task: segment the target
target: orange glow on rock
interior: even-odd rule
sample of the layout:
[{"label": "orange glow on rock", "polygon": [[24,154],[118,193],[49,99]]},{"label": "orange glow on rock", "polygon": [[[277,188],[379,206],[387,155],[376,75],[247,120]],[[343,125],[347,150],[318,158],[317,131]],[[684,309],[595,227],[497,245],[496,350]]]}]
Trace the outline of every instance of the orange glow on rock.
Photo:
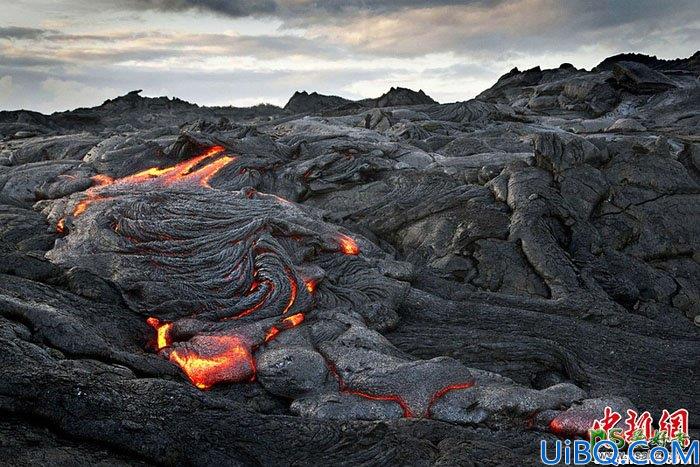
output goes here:
[{"label": "orange glow on rock", "polygon": [[548,425],[550,431],[558,437],[571,439],[578,438],[589,439],[589,433],[588,429],[593,423],[593,419],[588,420],[587,417],[577,416],[568,416],[564,413],[551,420]]},{"label": "orange glow on rock", "polygon": [[252,379],[255,374],[255,366],[249,345],[240,338],[235,336],[218,336],[204,335],[194,337],[189,341],[190,347],[172,350],[169,359],[180,367],[194,385],[200,389],[207,389],[218,383],[227,382],[238,382]]},{"label": "orange glow on rock", "polygon": [[212,177],[219,171],[235,159],[234,157],[224,156],[211,163],[195,172],[195,174],[200,180],[200,185],[206,187],[210,188],[209,182]]},{"label": "orange glow on rock", "polygon": [[317,285],[317,283],[316,281],[312,279],[309,279],[305,281],[305,285],[306,289],[309,293],[314,293],[316,289]]},{"label": "orange glow on rock", "polygon": [[115,181],[114,180],[113,178],[106,175],[100,174],[98,174],[90,178],[95,182],[96,186],[102,186],[111,184]]},{"label": "orange glow on rock", "polygon": [[462,389],[466,389],[470,388],[474,386],[473,380],[468,382],[460,383],[447,386],[441,389],[435,393],[432,399],[433,402],[439,399],[449,392]]},{"label": "orange glow on rock", "polygon": [[281,314],[285,314],[293,306],[297,296],[297,286],[296,281],[294,277],[288,269],[286,272],[290,285],[291,290],[290,291],[290,297],[288,302],[285,308]]},{"label": "orange glow on rock", "polygon": [[459,390],[468,389],[474,386],[474,380],[465,382],[449,385],[439,390],[434,394],[429,402],[427,410],[425,416],[430,417],[431,413],[430,411],[433,405],[441,398],[448,393],[452,391]]},{"label": "orange glow on rock", "polygon": [[56,231],[60,233],[64,233],[65,229],[65,218],[60,218],[56,225]]},{"label": "orange glow on rock", "polygon": [[224,146],[213,146],[202,153],[187,160],[165,168],[152,167],[133,174],[118,179],[114,179],[108,176],[100,174],[93,176],[92,179],[98,186],[133,184],[141,183],[150,180],[157,179],[167,185],[170,185],[179,181],[197,181],[203,186],[209,186],[208,182],[219,170],[233,161],[235,157],[229,156],[225,156],[212,162],[193,172],[192,171],[196,166],[206,159],[217,155],[225,151]]},{"label": "orange glow on rock", "polygon": [[280,332],[280,331],[277,327],[273,326],[267,332],[265,338],[265,342],[268,342],[275,338]]},{"label": "orange glow on rock", "polygon": [[561,423],[555,418],[550,421],[549,426],[551,432],[559,436],[564,437],[565,433],[565,430]]},{"label": "orange glow on rock", "polygon": [[269,328],[265,335],[264,342],[269,342],[277,337],[283,330],[287,330],[296,327],[304,321],[305,317],[303,313],[296,313],[298,314],[291,315],[281,320],[282,329],[276,326]]},{"label": "orange glow on rock", "polygon": [[224,147],[220,145],[216,145],[211,147],[204,152],[203,156],[208,157],[219,154],[225,151]]},{"label": "orange glow on rock", "polygon": [[225,156],[212,162],[193,172],[192,170],[199,164],[206,159],[222,153],[225,149],[223,146],[213,146],[201,154],[172,166],[163,168],[153,167],[129,176],[118,179],[113,182],[115,184],[134,184],[156,179],[166,185],[171,185],[178,182],[191,181],[196,181],[202,186],[209,187],[208,182],[220,169],[232,162],[236,158],[229,156]]},{"label": "orange glow on rock", "polygon": [[[249,315],[256,311],[265,305],[270,295],[271,291],[275,285],[268,281],[263,281],[269,288],[255,305],[249,308],[244,310],[232,318],[224,318],[224,320],[235,319],[239,319]],[[251,292],[255,291],[261,284],[254,280],[251,286],[250,291]]]},{"label": "orange glow on rock", "polygon": [[354,239],[346,235],[341,234],[339,238],[339,243],[341,252],[346,255],[358,255],[360,251],[359,248]]},{"label": "orange glow on rock", "polygon": [[86,191],[87,197],[77,203],[72,213],[75,218],[82,215],[92,203],[106,198],[99,194],[100,188],[113,185],[117,186],[126,185],[132,185],[155,180],[167,186],[180,182],[186,182],[197,183],[204,187],[211,188],[208,181],[222,169],[236,159],[232,156],[224,156],[194,171],[193,170],[196,166],[206,159],[217,155],[225,151],[225,147],[216,145],[210,148],[201,154],[172,166],[163,168],[153,167],[119,179],[114,179],[106,175],[100,174],[90,177],[96,185]]},{"label": "orange glow on rock", "polygon": [[339,390],[341,392],[358,396],[369,400],[388,401],[398,404],[402,408],[404,418],[413,418],[414,416],[410,408],[403,398],[395,394],[381,395],[372,394],[361,391],[348,388],[347,385],[340,375],[335,365],[331,362],[327,360],[326,363],[329,371],[337,381]]},{"label": "orange glow on rock", "polygon": [[139,172],[123,178],[118,180],[120,182],[136,182],[153,178],[159,177],[168,173],[174,170],[174,167],[168,167],[161,169],[154,167]]},{"label": "orange glow on rock", "polygon": [[295,327],[302,323],[303,322],[305,318],[303,313],[298,313],[283,319],[282,322],[285,326],[287,328]]},{"label": "orange glow on rock", "polygon": [[[351,394],[371,400],[388,401],[398,404],[402,408],[404,418],[414,418],[415,416],[407,402],[400,396],[396,394],[374,394],[349,388],[340,375],[334,363],[326,360],[326,364],[329,371],[337,381],[340,392]],[[474,384],[474,380],[466,382],[449,385],[435,392],[429,402],[423,417],[430,418],[431,416],[430,409],[435,402],[446,394],[451,391],[471,388]]]},{"label": "orange glow on rock", "polygon": [[379,395],[371,394],[353,390],[346,390],[342,392],[362,397],[369,400],[388,401],[393,402],[399,405],[402,409],[404,418],[414,418],[414,415],[410,408],[403,398],[399,396],[394,394],[384,395]]},{"label": "orange glow on rock", "polygon": [[166,347],[170,347],[170,332],[173,326],[173,323],[161,323],[156,317],[150,317],[147,319],[147,323],[156,330],[156,350],[160,350]]},{"label": "orange glow on rock", "polygon": [[97,202],[103,200],[104,198],[100,196],[92,196],[82,200],[77,203],[73,210],[72,214],[74,217],[78,217],[84,213],[87,209],[93,202]]}]

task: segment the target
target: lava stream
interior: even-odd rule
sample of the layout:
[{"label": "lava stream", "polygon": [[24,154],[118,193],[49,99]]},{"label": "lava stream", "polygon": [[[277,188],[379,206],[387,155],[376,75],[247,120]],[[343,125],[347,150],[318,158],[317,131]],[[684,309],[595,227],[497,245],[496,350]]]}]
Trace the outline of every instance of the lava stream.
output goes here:
[{"label": "lava stream", "polygon": [[234,156],[223,156],[211,162],[196,170],[193,169],[205,160],[224,152],[225,148],[221,146],[213,146],[197,156],[169,167],[162,168],[154,167],[121,178],[115,179],[103,174],[98,174],[92,177],[94,186],[86,191],[87,197],[77,203],[73,210],[72,215],[77,218],[84,213],[91,204],[108,198],[98,194],[103,187],[114,186],[134,185],[152,181],[168,186],[178,183],[197,183],[204,188],[211,188],[209,182],[221,169],[235,160]]},{"label": "lava stream", "polygon": [[219,336],[204,335],[193,337],[188,343],[188,347],[174,349],[169,356],[170,360],[180,366],[191,382],[200,389],[207,389],[215,384],[223,382],[239,382],[252,379],[255,375],[255,365],[250,346],[241,337],[225,335]]},{"label": "lava stream", "polygon": [[[340,375],[335,365],[326,359],[326,365],[333,376],[337,381],[340,392],[355,395],[370,400],[386,401],[396,403],[402,409],[404,418],[417,418],[404,398],[396,394],[374,394],[349,388]],[[438,400],[451,391],[471,388],[475,383],[472,381],[453,384],[444,387],[434,393],[429,402],[426,410],[422,415],[423,418],[431,418],[431,408]]]},{"label": "lava stream", "polygon": [[339,242],[340,250],[343,254],[348,255],[358,255],[360,251],[358,246],[354,239],[346,235],[342,234],[339,237]]}]

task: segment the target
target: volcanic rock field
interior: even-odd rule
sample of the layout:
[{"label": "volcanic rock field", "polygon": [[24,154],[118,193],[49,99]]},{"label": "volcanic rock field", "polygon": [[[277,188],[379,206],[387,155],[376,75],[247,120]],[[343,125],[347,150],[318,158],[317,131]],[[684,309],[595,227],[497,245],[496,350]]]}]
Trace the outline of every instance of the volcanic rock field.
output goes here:
[{"label": "volcanic rock field", "polygon": [[295,93],[285,107],[201,107],[178,99],[142,97],[137,90],[94,107],[45,115],[28,111],[0,111],[0,451],[3,461],[29,465],[527,465],[539,462],[539,440],[583,436],[605,408],[648,410],[656,419],[663,409],[688,408],[692,435],[698,436],[700,348],[700,54],[670,61],[632,53],[609,58],[589,72],[565,63],[556,69],[512,70],[473,100],[440,105],[423,92],[394,87],[378,98],[356,101],[304,91]]}]

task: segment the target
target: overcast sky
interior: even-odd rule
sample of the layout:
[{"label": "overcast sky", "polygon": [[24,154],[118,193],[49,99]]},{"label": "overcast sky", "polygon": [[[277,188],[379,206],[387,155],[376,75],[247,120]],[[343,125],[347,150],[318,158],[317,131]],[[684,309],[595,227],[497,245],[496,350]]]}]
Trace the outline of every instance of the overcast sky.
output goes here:
[{"label": "overcast sky", "polygon": [[633,50],[666,58],[687,57],[700,48],[700,0],[622,0],[618,1],[486,0],[477,1],[355,0],[0,0],[0,111],[21,108],[49,112],[93,105],[135,89],[143,89],[146,96],[175,96],[203,105],[251,105],[262,102],[283,105],[295,90],[307,90],[353,98],[376,97],[393,85],[421,89],[440,102],[465,100],[478,94],[511,68],[555,67],[564,62],[588,69],[610,55]]}]

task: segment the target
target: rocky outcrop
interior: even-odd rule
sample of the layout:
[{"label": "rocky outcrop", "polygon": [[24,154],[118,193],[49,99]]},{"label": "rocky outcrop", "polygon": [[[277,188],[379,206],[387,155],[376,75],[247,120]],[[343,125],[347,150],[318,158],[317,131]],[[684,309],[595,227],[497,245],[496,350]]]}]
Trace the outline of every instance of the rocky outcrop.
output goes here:
[{"label": "rocky outcrop", "polygon": [[388,92],[377,98],[364,99],[357,101],[353,101],[336,96],[332,96],[322,95],[315,92],[309,94],[305,91],[295,93],[284,107],[285,110],[295,113],[319,113],[336,109],[341,109],[347,111],[355,111],[369,107],[405,107],[419,105],[435,104],[436,102],[421,90],[415,91],[406,88],[398,87],[392,87]]},{"label": "rocky outcrop", "polygon": [[285,110],[295,113],[317,113],[326,110],[334,109],[350,102],[350,101],[341,97],[324,95],[313,92],[309,94],[305,91],[296,91],[284,107]]},{"label": "rocky outcrop", "polygon": [[660,71],[685,71],[700,74],[700,52],[697,52],[690,57],[670,60],[660,59],[655,56],[633,53],[624,53],[609,57],[593,68],[593,71],[612,71],[616,63],[623,62],[634,62],[642,64],[649,68]]},{"label": "rocky outcrop", "polygon": [[423,105],[431,104],[435,104],[436,102],[421,90],[417,91],[417,92],[410,89],[399,87],[392,87],[388,92],[377,98],[368,100],[362,102],[374,107],[387,107]]},{"label": "rocky outcrop", "polygon": [[617,84],[624,89],[635,94],[649,94],[661,92],[671,89],[677,86],[667,77],[663,74],[653,70],[640,63],[634,62],[616,62],[613,68],[613,76]]}]

